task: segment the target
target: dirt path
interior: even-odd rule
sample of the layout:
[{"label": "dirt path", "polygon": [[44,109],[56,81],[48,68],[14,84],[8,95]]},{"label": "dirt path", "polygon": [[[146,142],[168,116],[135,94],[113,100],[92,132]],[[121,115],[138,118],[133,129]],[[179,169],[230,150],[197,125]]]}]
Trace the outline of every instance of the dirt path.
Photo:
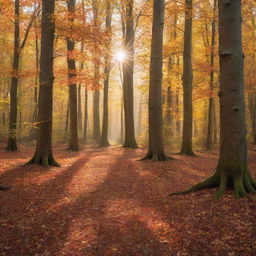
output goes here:
[{"label": "dirt path", "polygon": [[[0,181],[4,184],[13,184],[13,189],[0,193],[0,255],[17,256],[105,256],[109,255],[136,256],[181,256],[185,255],[198,256],[216,255],[221,256],[251,256],[256,255],[256,196],[249,199],[235,200],[231,192],[227,193],[224,198],[218,201],[211,200],[214,190],[199,192],[184,196],[167,197],[169,193],[179,190],[200,181],[213,172],[216,165],[217,154],[198,153],[197,158],[174,156],[175,160],[161,163],[135,161],[146,153],[142,150],[132,150],[117,148],[107,149],[87,149],[78,153],[67,152],[61,149],[57,149],[55,154],[62,168],[46,168],[35,166],[29,166],[21,167],[33,153],[26,149],[18,153],[6,153],[0,150]],[[250,170],[256,176],[256,154],[251,152],[250,157]]]}]

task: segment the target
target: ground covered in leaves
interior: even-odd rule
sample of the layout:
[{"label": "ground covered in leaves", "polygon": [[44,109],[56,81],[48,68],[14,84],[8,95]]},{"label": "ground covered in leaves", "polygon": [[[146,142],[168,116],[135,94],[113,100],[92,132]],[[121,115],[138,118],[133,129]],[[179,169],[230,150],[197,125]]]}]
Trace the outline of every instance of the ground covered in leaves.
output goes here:
[{"label": "ground covered in leaves", "polygon": [[[11,190],[0,192],[0,255],[17,256],[119,256],[181,256],[185,255],[200,256],[216,255],[221,256],[251,256],[256,255],[256,197],[237,200],[233,198],[232,192],[227,192],[222,200],[217,201],[211,200],[215,189],[210,189],[186,195],[169,197],[169,193],[183,189],[200,181],[211,174],[216,166],[218,155],[214,153],[197,153],[197,157],[172,156],[176,160],[165,162],[138,161],[146,152],[141,149],[135,150],[112,147],[107,149],[86,149],[77,153],[69,152],[59,147],[54,150],[56,158],[62,167],[43,168],[35,165],[27,166],[21,166],[33,155],[31,150],[23,148],[17,153],[8,153],[0,149],[0,183],[13,186]],[[256,151],[251,150],[249,156],[249,165],[254,177],[256,176]]]}]

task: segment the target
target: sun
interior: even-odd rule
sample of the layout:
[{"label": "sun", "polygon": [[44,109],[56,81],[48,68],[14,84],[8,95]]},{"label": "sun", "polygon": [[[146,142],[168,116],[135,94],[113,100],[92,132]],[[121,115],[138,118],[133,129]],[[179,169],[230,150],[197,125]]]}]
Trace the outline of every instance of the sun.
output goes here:
[{"label": "sun", "polygon": [[126,54],[125,51],[122,50],[118,51],[115,55],[115,59],[119,62],[124,62],[126,58]]}]

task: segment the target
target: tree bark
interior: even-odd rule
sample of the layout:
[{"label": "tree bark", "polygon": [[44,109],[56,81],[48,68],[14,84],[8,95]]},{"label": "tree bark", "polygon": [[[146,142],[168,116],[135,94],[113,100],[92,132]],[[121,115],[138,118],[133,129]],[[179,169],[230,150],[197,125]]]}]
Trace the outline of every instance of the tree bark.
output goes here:
[{"label": "tree bark", "polygon": [[[78,151],[79,149],[78,136],[78,116],[77,112],[78,108],[77,99],[77,86],[74,80],[76,77],[76,63],[73,57],[69,56],[71,55],[75,48],[75,43],[71,37],[67,37],[67,49],[68,77],[69,92],[70,120],[70,129],[69,142],[68,149],[74,151]],[[69,13],[70,30],[70,34],[72,30],[72,25],[74,21],[75,9],[76,0],[69,0],[67,2],[68,11]]]},{"label": "tree bark", "polygon": [[124,109],[125,133],[123,147],[133,148],[137,148],[137,145],[135,137],[134,118],[134,83],[133,79],[134,67],[134,39],[135,33],[134,28],[133,5],[133,0],[129,0],[126,4],[125,30],[125,34],[124,45],[127,57],[123,64],[123,87]]},{"label": "tree bark", "polygon": [[192,83],[193,79],[192,60],[192,9],[193,3],[192,5],[192,0],[185,0],[185,19],[184,40],[183,63],[183,75],[182,79],[183,85],[183,128],[182,139],[181,154],[190,156],[194,156],[192,148],[192,128],[193,124],[192,119],[193,115],[192,110]]},{"label": "tree bark", "polygon": [[104,75],[105,75],[104,82],[104,89],[103,110],[103,116],[102,131],[100,143],[100,147],[105,147],[109,146],[108,135],[108,130],[109,126],[108,121],[109,123],[108,106],[108,94],[109,86],[110,66],[110,57],[111,59],[110,53],[111,39],[111,35],[112,31],[111,30],[112,8],[110,2],[111,1],[107,1],[106,14],[106,32],[109,33],[109,37],[107,41],[106,46],[105,62]]},{"label": "tree bark", "polygon": [[186,191],[175,193],[173,194],[182,194],[199,190],[208,187],[218,186],[218,189],[215,195],[217,199],[222,197],[228,185],[234,189],[237,198],[246,196],[248,192],[256,193],[256,182],[251,176],[248,170],[247,161],[247,151],[245,119],[244,90],[244,81],[242,40],[241,23],[242,19],[241,14],[241,0],[229,0],[225,1],[219,0],[219,41],[220,71],[220,89],[219,93],[220,105],[220,155],[216,171],[213,176],[205,181],[194,186]]},{"label": "tree bark", "polygon": [[149,140],[148,151],[146,155],[143,159],[151,159],[155,161],[163,161],[168,159],[164,152],[163,139],[163,131],[162,108],[162,78],[163,56],[163,39],[164,17],[164,0],[154,0],[153,11],[153,21],[152,30],[151,49],[150,72],[149,95]]},{"label": "tree bark", "polygon": [[49,0],[42,0],[42,9],[41,32],[41,46],[40,69],[40,77],[39,98],[38,123],[38,135],[36,148],[35,153],[33,157],[29,162],[29,164],[39,164],[45,166],[53,165],[58,167],[58,165],[53,156],[52,149],[52,121],[53,99],[53,84],[54,80],[53,65],[53,55],[55,27],[53,16],[55,7],[55,1]]}]

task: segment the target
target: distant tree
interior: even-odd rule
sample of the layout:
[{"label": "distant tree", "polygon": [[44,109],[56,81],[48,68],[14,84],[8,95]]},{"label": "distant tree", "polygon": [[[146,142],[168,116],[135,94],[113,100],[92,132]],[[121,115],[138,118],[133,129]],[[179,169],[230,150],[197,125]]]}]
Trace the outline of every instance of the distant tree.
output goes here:
[{"label": "distant tree", "polygon": [[[99,143],[100,139],[100,78],[99,80],[100,72],[100,57],[99,55],[97,42],[95,40],[94,47],[94,81],[93,102],[93,138],[96,143]],[[94,16],[93,22],[95,29],[99,28],[99,9],[98,4],[99,6],[99,1],[97,0],[93,0],[93,18]]]},{"label": "distant tree", "polygon": [[134,39],[135,35],[134,20],[134,15],[133,10],[134,0],[127,0],[125,6],[125,16],[124,31],[125,29],[124,38],[124,47],[127,55],[127,59],[123,63],[123,90],[124,112],[124,123],[125,129],[124,141],[123,146],[130,148],[137,148],[137,145],[135,137],[134,118],[134,83],[133,79],[134,71]]},{"label": "distant tree", "polygon": [[17,114],[18,110],[17,109],[18,103],[17,99],[18,85],[19,77],[20,59],[21,53],[26,44],[29,33],[34,21],[36,18],[40,10],[39,7],[35,9],[31,16],[28,24],[25,30],[23,39],[21,42],[20,33],[20,0],[15,0],[14,5],[15,16],[14,29],[14,48],[13,55],[12,72],[10,92],[10,109],[9,130],[9,134],[7,148],[8,151],[15,151],[18,149],[17,144],[17,136],[16,132],[17,126]]},{"label": "distant tree", "polygon": [[148,151],[146,155],[142,160],[149,159],[156,161],[161,161],[168,160],[168,157],[165,155],[163,145],[163,131],[162,108],[162,78],[163,56],[163,39],[164,17],[164,0],[154,0],[153,11],[153,18],[152,33],[151,48],[150,71],[149,94],[149,138]]},{"label": "distant tree", "polygon": [[69,102],[70,112],[69,110],[70,118],[70,129],[69,142],[68,149],[71,150],[75,151],[79,150],[78,135],[78,108],[77,87],[76,83],[74,80],[76,77],[76,63],[74,58],[72,54],[75,48],[75,43],[73,38],[72,37],[72,27],[74,20],[75,11],[75,7],[76,1],[74,0],[67,0],[68,13],[69,13],[68,17],[70,26],[69,29],[70,29],[69,33],[70,33],[69,37],[67,39],[67,54],[68,72],[69,98]]},{"label": "distant tree", "polygon": [[211,42],[210,49],[211,47],[210,58],[210,93],[211,93],[209,101],[208,114],[208,123],[207,132],[206,149],[209,150],[211,149],[213,143],[216,142],[216,126],[215,105],[215,101],[213,96],[214,86],[214,77],[215,71],[214,73],[215,63],[215,57],[214,50],[216,39],[216,19],[215,19],[217,8],[217,0],[214,0],[213,7],[213,16],[211,24]]},{"label": "distant tree", "polygon": [[182,79],[183,85],[183,128],[182,139],[181,154],[192,156],[194,156],[192,148],[192,116],[193,118],[192,109],[192,83],[193,79],[192,60],[192,24],[193,16],[192,18],[193,9],[192,11],[193,5],[192,0],[185,0],[185,17],[184,40],[183,63],[183,75]]},{"label": "distant tree", "polygon": [[103,147],[109,146],[108,135],[108,130],[109,124],[108,126],[109,121],[108,110],[108,103],[109,105],[108,98],[109,83],[110,69],[110,59],[111,35],[112,31],[111,30],[112,9],[110,2],[111,1],[107,1],[106,12],[106,32],[109,33],[109,37],[106,43],[105,65],[104,72],[105,77],[104,78],[104,89],[103,110],[103,116],[102,131],[101,135],[100,146]]},{"label": "distant tree", "polygon": [[38,135],[36,149],[33,158],[29,162],[29,164],[39,164],[45,166],[53,165],[54,166],[58,166],[58,164],[55,160],[53,156],[52,149],[52,130],[53,96],[53,84],[54,80],[53,65],[53,51],[54,45],[55,25],[53,17],[54,13],[55,5],[55,1],[49,0],[42,0],[42,9],[41,32],[41,45],[40,64],[39,95],[38,124]]},{"label": "distant tree", "polygon": [[196,185],[185,191],[174,193],[175,194],[183,194],[203,189],[209,187],[218,187],[215,198],[221,198],[228,186],[231,186],[234,190],[237,198],[246,196],[248,192],[256,193],[256,181],[252,178],[247,166],[247,150],[245,120],[244,89],[244,77],[242,41],[241,23],[242,19],[241,14],[241,0],[224,1],[218,0],[219,18],[219,45],[220,67],[220,89],[219,93],[220,105],[220,155],[216,172],[208,179]]}]

